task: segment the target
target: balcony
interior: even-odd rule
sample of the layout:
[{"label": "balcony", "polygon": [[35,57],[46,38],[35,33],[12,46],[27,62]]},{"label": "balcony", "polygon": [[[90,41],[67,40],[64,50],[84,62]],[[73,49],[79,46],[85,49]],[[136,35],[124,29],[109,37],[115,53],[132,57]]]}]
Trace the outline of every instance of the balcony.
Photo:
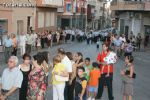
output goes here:
[{"label": "balcony", "polygon": [[55,8],[63,6],[62,5],[62,0],[53,0],[55,1],[47,0],[37,0],[36,3],[37,7],[50,7]]},{"label": "balcony", "polygon": [[110,9],[113,10],[128,10],[128,11],[130,10],[135,11],[133,10],[138,11],[136,10],[140,11],[143,11],[145,8],[145,2],[133,1],[121,1],[123,2],[119,1],[121,2],[111,2],[111,4]]}]

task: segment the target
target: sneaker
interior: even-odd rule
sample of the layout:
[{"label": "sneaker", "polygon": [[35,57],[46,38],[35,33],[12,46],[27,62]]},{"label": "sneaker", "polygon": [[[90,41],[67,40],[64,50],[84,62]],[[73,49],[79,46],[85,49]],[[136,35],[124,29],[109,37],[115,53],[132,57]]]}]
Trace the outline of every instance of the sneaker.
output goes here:
[{"label": "sneaker", "polygon": [[92,98],[90,97],[86,100],[92,100]]}]

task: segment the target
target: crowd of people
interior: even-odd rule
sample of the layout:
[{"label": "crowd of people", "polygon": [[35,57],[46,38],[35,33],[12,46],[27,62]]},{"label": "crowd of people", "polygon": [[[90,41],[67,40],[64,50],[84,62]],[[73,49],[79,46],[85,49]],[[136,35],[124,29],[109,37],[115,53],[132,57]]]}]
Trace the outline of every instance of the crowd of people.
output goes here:
[{"label": "crowd of people", "polygon": [[[109,100],[115,100],[113,93],[113,84],[114,64],[105,62],[105,58],[112,52],[116,53],[119,58],[124,55],[125,61],[124,59],[125,64],[120,72],[122,81],[122,88],[123,100],[132,100],[133,94],[133,86],[134,80],[136,76],[133,63],[134,59],[131,53],[136,49],[134,44],[136,43],[139,50],[141,43],[142,39],[140,34],[134,39],[135,37],[131,35],[128,39],[123,33],[120,37],[119,35],[110,33],[103,38],[102,50],[97,56],[96,61],[91,62],[91,57],[86,57],[80,52],[72,53],[74,52],[67,52],[62,48],[58,48],[57,55],[53,57],[53,63],[50,63],[50,57],[51,57],[50,53],[46,51],[42,52],[39,52],[35,55],[31,57],[31,48],[37,49],[44,48],[45,44],[50,48],[53,42],[60,43],[61,40],[65,41],[70,40],[74,42],[75,38],[80,42],[85,39],[84,33],[80,30],[65,30],[63,31],[56,31],[54,35],[52,31],[46,31],[42,34],[38,34],[34,32],[29,32],[27,35],[21,34],[18,39],[15,34],[8,34],[6,39],[4,41],[5,52],[5,56],[8,68],[5,68],[2,74],[0,82],[0,100],[46,100],[46,92],[50,84],[53,88],[53,100],[93,100],[102,98],[103,91],[106,87],[108,90],[108,96]],[[93,37],[91,32],[86,38],[87,40],[87,44],[93,43],[97,43],[97,49],[99,51],[101,36]],[[21,48],[21,52],[23,63],[19,62],[17,56],[17,49],[19,47]]]},{"label": "crowd of people", "polygon": [[81,31],[83,30],[75,29],[68,29],[62,30],[60,29],[56,31],[52,30],[51,31],[47,30],[43,32],[35,32],[32,30],[27,33],[27,34],[22,33],[19,35],[13,34],[7,34],[6,38],[5,38],[3,43],[5,58],[5,62],[7,62],[9,57],[12,55],[16,56],[17,54],[17,52],[19,49],[22,56],[25,52],[26,53],[30,54],[32,50],[38,50],[42,49],[46,47],[51,48],[54,43],[57,44],[63,43],[68,41],[69,40],[73,42],[76,38],[79,42],[82,42],[84,37],[84,32]]},{"label": "crowd of people", "polygon": [[[19,62],[17,57],[13,55],[8,60],[8,67],[3,72],[0,82],[0,90],[1,88],[0,96],[0,100],[46,100],[46,93],[48,85],[52,85],[53,89],[53,100],[91,100],[100,99],[102,96],[104,88],[108,88],[108,96],[109,100],[115,100],[113,93],[113,77],[114,69],[113,71],[114,64],[109,64],[104,61],[104,58],[108,56],[109,52],[111,51],[107,42],[102,43],[102,51],[98,55],[96,61],[92,62],[91,61],[90,57],[84,57],[81,52],[74,53],[70,52],[66,52],[63,48],[58,48],[57,55],[53,57],[53,63],[50,63],[50,53],[45,51],[43,52],[39,52],[31,58],[30,54],[26,53],[22,56],[23,62],[21,63]],[[126,55],[125,60],[125,67],[122,68],[121,73],[123,85],[123,94],[124,100],[132,100],[133,92],[133,81],[135,77],[134,67],[133,62],[133,55]],[[51,70],[51,75],[49,74]],[[50,81],[47,80],[50,78]]]}]

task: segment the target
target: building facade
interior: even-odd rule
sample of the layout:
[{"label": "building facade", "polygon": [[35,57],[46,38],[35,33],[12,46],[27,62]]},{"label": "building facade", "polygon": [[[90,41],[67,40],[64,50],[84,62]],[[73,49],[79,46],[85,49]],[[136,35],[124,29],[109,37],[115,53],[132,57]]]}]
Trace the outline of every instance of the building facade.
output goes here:
[{"label": "building facade", "polygon": [[111,2],[112,18],[112,25],[117,28],[118,28],[118,29],[120,33],[120,34],[125,33],[127,37],[128,35],[131,31],[132,31],[135,36],[139,33],[140,33],[144,36],[146,34],[150,34],[150,1],[148,0],[127,0],[129,1],[123,0],[115,0]]},{"label": "building facade", "polygon": [[34,27],[35,22],[34,18],[35,20],[35,13],[34,11],[36,2],[34,1],[36,0],[30,0],[30,2],[27,0],[20,0],[22,1],[14,0],[0,0],[0,5],[1,3],[0,8],[0,33],[6,34],[7,33],[13,33],[18,34],[23,33],[27,33],[27,32],[30,27]]},{"label": "building facade", "polygon": [[41,31],[39,32],[46,30],[56,30],[57,28],[57,8],[61,6],[62,6],[62,0],[37,0],[36,3],[37,3],[35,11],[36,12],[35,23],[36,21],[35,26],[35,30],[37,31]]},{"label": "building facade", "polygon": [[98,30],[106,28],[109,26],[111,26],[110,17],[110,9],[109,4],[110,6],[110,1],[108,0],[88,0],[88,15],[87,13],[88,19],[87,17],[88,21],[88,27],[93,29]]},{"label": "building facade", "polygon": [[86,12],[87,7],[86,0],[64,0],[63,2],[63,6],[61,11],[58,11],[58,16],[57,23],[58,27],[65,28],[65,27],[74,28],[81,28],[81,29],[85,28]]}]

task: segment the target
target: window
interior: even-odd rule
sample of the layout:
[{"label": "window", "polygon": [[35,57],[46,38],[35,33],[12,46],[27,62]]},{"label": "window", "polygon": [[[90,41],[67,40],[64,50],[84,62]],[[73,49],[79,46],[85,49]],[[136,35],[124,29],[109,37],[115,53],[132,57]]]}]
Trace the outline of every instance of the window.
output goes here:
[{"label": "window", "polygon": [[0,34],[5,33],[9,32],[8,31],[8,20],[6,19],[0,19]]},{"label": "window", "polygon": [[44,13],[42,12],[38,12],[38,28],[40,28],[44,27]]},{"label": "window", "polygon": [[71,11],[71,5],[72,4],[68,3],[66,5],[66,11],[69,12]]},{"label": "window", "polygon": [[55,18],[55,13],[53,12],[52,11],[51,15],[50,19],[51,17],[51,23],[50,21],[51,25],[50,23],[51,26],[55,26],[55,21],[56,23]]},{"label": "window", "polygon": [[46,14],[46,20],[45,24],[46,22],[46,27],[49,27],[51,22],[51,14],[52,13],[48,12]]},{"label": "window", "polygon": [[[17,20],[17,34],[19,34],[23,33],[23,29],[24,25],[23,24],[23,20]],[[30,26],[29,25],[29,27],[30,27]]]}]

